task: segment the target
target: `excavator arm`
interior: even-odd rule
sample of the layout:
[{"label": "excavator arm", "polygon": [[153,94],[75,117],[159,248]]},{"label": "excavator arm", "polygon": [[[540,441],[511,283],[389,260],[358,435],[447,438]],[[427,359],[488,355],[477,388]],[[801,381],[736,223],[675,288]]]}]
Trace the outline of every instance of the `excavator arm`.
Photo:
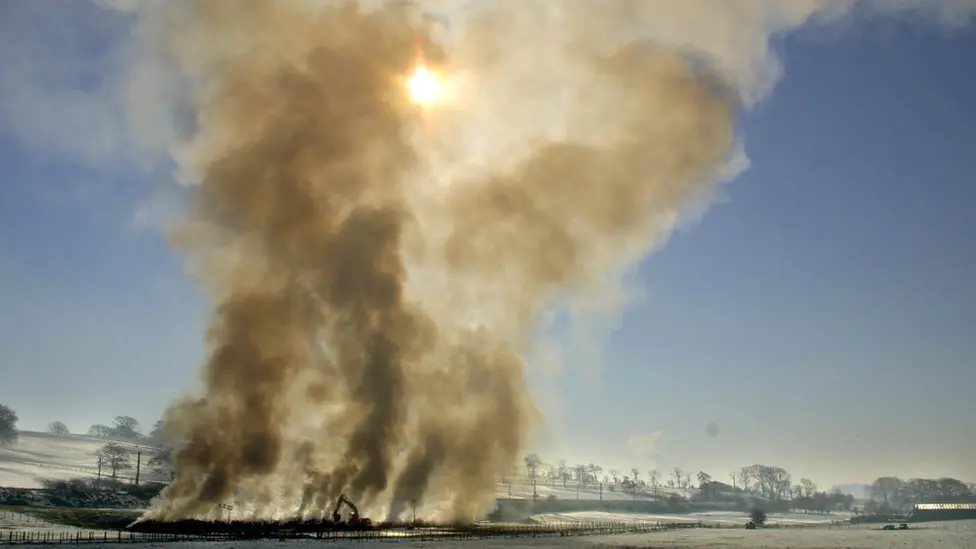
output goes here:
[{"label": "excavator arm", "polygon": [[369,518],[360,518],[358,507],[342,494],[336,501],[332,513],[332,519],[335,524],[342,523],[340,510],[343,504],[349,507],[350,511],[350,515],[347,524],[351,526],[360,527],[368,527],[372,524]]},{"label": "excavator arm", "polygon": [[336,501],[332,513],[332,518],[334,523],[339,523],[341,519],[340,509],[343,503],[347,501],[343,493]]},{"label": "excavator arm", "polygon": [[355,522],[359,520],[359,512],[358,507],[349,500],[343,497],[345,503],[350,509],[350,522]]}]

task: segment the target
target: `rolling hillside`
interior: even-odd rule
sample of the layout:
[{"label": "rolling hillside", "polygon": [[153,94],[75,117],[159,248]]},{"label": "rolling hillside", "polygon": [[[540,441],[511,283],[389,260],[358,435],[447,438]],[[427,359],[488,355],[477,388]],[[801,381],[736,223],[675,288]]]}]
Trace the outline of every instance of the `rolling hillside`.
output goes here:
[{"label": "rolling hillside", "polygon": [[[166,478],[150,472],[145,465],[151,447],[121,440],[101,438],[79,435],[56,435],[34,432],[21,432],[18,444],[8,447],[0,447],[0,487],[39,488],[43,479],[67,480],[80,477],[95,477],[98,473],[96,451],[107,442],[112,441],[120,442],[129,449],[133,464],[135,464],[137,452],[143,451],[143,466],[139,476],[142,481],[162,481]],[[134,479],[135,470],[126,470],[116,473],[120,479]],[[102,471],[102,476],[108,476],[112,473],[107,468]]]}]

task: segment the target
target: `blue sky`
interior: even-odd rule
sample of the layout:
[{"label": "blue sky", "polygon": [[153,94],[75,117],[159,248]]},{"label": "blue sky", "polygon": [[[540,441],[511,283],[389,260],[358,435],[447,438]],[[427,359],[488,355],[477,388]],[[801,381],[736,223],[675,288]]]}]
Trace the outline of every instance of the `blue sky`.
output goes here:
[{"label": "blue sky", "polygon": [[[743,117],[740,129],[752,163],[750,170],[721,189],[724,199],[643,263],[637,277],[649,297],[625,311],[596,372],[577,365],[545,391],[550,423],[542,458],[594,461],[620,467],[705,469],[720,478],[739,466],[758,462],[777,465],[825,484],[869,480],[879,475],[953,476],[976,482],[973,388],[976,384],[976,187],[976,103],[973,99],[976,31],[945,32],[888,20],[837,32],[803,31],[789,35],[779,47],[787,70],[773,95]],[[138,209],[159,193],[159,170],[145,171],[115,157],[93,166],[63,152],[55,140],[28,135],[8,110],[0,119],[0,400],[20,412],[22,429],[40,429],[58,419],[77,431],[124,413],[151,424],[173,398],[194,385],[204,351],[207,306],[159,231],[134,221]],[[87,22],[69,31],[60,17],[17,14],[5,24],[27,27],[34,36],[70,37],[95,52],[114,23]],[[626,455],[629,436],[653,433],[659,455],[652,460]],[[97,71],[73,74],[75,85],[97,91]],[[15,67],[0,65],[8,91]],[[708,422],[719,425],[719,436],[706,435]],[[83,123],[62,131],[81,132]]]}]

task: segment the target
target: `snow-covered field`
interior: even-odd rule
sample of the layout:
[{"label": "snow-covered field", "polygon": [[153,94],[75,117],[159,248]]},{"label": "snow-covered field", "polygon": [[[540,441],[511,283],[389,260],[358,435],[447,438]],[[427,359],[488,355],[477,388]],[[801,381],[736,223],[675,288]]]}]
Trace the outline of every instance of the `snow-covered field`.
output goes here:
[{"label": "snow-covered field", "polygon": [[68,531],[73,532],[78,529],[70,527],[40,520],[35,517],[19,512],[0,509],[0,538],[4,537],[5,533],[10,531],[21,532],[57,532]]},{"label": "snow-covered field", "polygon": [[[40,479],[67,480],[80,477],[90,477],[97,474],[97,464],[96,451],[111,439],[107,439],[80,435],[56,435],[25,431],[20,433],[19,442],[11,447],[0,447],[0,487],[38,488]],[[539,483],[536,488],[539,498],[546,498],[551,495],[561,500],[596,500],[602,497],[598,488],[590,488],[577,491],[573,485],[564,488],[559,485],[552,487]],[[497,488],[497,497],[504,498],[508,497],[529,499],[533,498],[533,489],[526,479],[520,479],[510,484],[500,481]],[[647,499],[650,495],[640,496],[603,489],[602,499],[608,501],[627,501]],[[165,480],[154,475],[146,469],[145,464],[150,455],[144,451],[141,478],[148,480]],[[128,446],[133,454],[131,461],[135,462],[135,453],[141,447],[124,441],[118,441]],[[118,471],[119,478],[130,478],[134,476],[134,470]],[[673,491],[660,486],[657,494],[665,496]],[[103,469],[102,475],[109,475],[109,471]]]},{"label": "snow-covered field", "polygon": [[899,548],[922,549],[976,549],[976,523],[969,524],[949,523],[917,528],[905,531],[884,531],[874,528],[860,527],[745,530],[689,529],[629,536],[595,537],[574,541],[578,544],[569,547],[588,547],[594,549],[623,547],[634,548],[638,547],[680,549],[701,548],[784,549],[821,549],[836,548],[859,549],[892,549]]},{"label": "snow-covered field", "polygon": [[[491,548],[554,547],[597,549],[624,547],[758,549],[771,548],[818,549],[825,548],[876,549],[902,548],[923,549],[976,549],[976,521],[961,521],[913,525],[909,531],[880,531],[878,525],[839,526],[828,524],[846,518],[840,515],[770,514],[768,520],[771,525],[792,526],[812,526],[808,528],[774,528],[750,531],[740,527],[749,519],[744,513],[715,511],[681,515],[593,512],[536,514],[536,521],[553,524],[587,522],[685,522],[730,527],[726,528],[693,528],[624,536],[552,537],[466,541],[404,541],[396,545],[406,547],[463,547],[471,549]],[[40,479],[68,479],[93,475],[97,472],[95,452],[105,443],[105,439],[75,435],[62,436],[25,432],[16,447],[0,448],[0,486],[38,488]],[[47,523],[16,513],[0,511],[0,537],[7,531],[28,531],[75,532],[74,528]],[[512,484],[499,483],[498,497],[532,498],[532,486],[524,482]],[[540,497],[554,496],[563,500],[577,499],[577,489],[538,485],[536,489]],[[259,549],[299,544],[300,542],[205,543],[208,549],[218,546]],[[605,501],[625,501],[635,499],[634,495],[604,490],[602,496]],[[592,500],[601,497],[598,490],[581,490],[578,498]],[[361,546],[357,543],[332,542],[330,548]],[[132,477],[133,471],[119,472],[122,478]],[[205,545],[201,543],[180,543],[184,546]],[[144,469],[142,478],[151,478]],[[131,446],[133,454],[140,448]],[[143,465],[148,457],[144,452]]]},{"label": "snow-covered field", "polygon": [[[571,484],[565,488],[558,484],[552,487],[537,482],[535,489],[540,499],[545,499],[551,495],[560,500],[594,500],[601,499],[605,501],[640,501],[653,498],[652,494],[640,494],[636,495],[620,491],[612,491],[606,488],[601,491],[596,487],[578,490]],[[496,497],[503,498],[533,499],[533,485],[521,480],[510,485],[504,482],[499,483],[496,493]],[[660,497],[665,497],[673,493],[678,494],[677,490],[659,487],[656,494]]]},{"label": "snow-covered field", "polygon": [[[876,528],[818,528],[753,530],[735,529],[691,529],[632,535],[580,537],[543,537],[535,538],[452,541],[396,541],[396,547],[412,549],[460,547],[466,549],[518,549],[539,548],[594,549],[637,548],[660,549],[914,549],[976,549],[976,520],[928,525],[905,531],[881,531]],[[260,541],[210,542],[179,542],[180,547],[196,549],[298,549],[309,546],[311,542],[264,540]],[[328,546],[332,549],[348,549],[364,547],[362,542],[329,541]],[[164,547],[169,544],[134,544],[149,547]]]},{"label": "snow-covered field", "polygon": [[[74,478],[95,476],[98,472],[96,451],[110,440],[80,435],[56,435],[32,432],[21,432],[17,443],[9,447],[0,447],[0,487],[39,488],[41,479],[69,480]],[[159,480],[146,469],[145,465],[149,458],[148,451],[143,453],[143,466],[140,477],[145,480]],[[130,450],[134,465],[137,451],[146,447],[123,442]],[[118,471],[118,478],[128,479],[134,476],[135,470]],[[111,473],[106,467],[102,472],[103,476],[107,476]]]},{"label": "snow-covered field", "polygon": [[[726,526],[744,526],[749,520],[747,513],[733,512],[711,511],[676,515],[676,514],[612,513],[597,511],[584,511],[579,512],[539,514],[532,517],[537,521],[553,524],[569,523],[634,522],[691,523],[701,523],[705,525]],[[827,525],[833,522],[849,519],[850,515],[834,514],[828,516],[797,513],[770,513],[766,521],[772,526],[778,525],[787,526]]]}]

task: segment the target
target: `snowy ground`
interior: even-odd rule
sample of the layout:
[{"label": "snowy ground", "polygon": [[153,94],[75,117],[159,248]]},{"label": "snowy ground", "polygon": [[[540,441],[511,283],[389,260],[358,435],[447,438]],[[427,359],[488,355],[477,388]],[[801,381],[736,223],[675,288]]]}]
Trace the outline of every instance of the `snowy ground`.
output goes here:
[{"label": "snowy ground", "polygon": [[[55,435],[26,431],[21,433],[16,446],[0,448],[0,487],[40,488],[39,478],[66,480],[81,477],[90,477],[97,474],[97,464],[96,451],[111,439],[77,435]],[[552,495],[561,500],[596,500],[602,498],[599,489],[593,488],[578,490],[572,485],[565,488],[558,486],[550,487],[540,483],[535,486],[539,497],[544,498]],[[510,484],[499,482],[496,497],[509,497],[531,499],[533,495],[533,488],[526,478],[521,478]],[[603,489],[602,499],[608,501],[628,501],[648,499],[650,495],[640,496]],[[148,480],[166,480],[155,476],[143,467],[141,478]],[[128,446],[133,454],[132,459],[134,465],[136,450],[149,448],[119,441]],[[128,479],[134,477],[134,469],[118,472],[118,477]],[[663,497],[675,491],[659,486],[658,494]],[[148,452],[143,453],[143,466],[149,458]],[[104,476],[110,471],[103,471]]]},{"label": "snowy ground", "polygon": [[[558,485],[551,487],[538,482],[535,489],[540,499],[545,499],[551,495],[560,500],[596,500],[601,498],[605,501],[642,501],[646,499],[654,499],[652,494],[640,494],[636,495],[620,491],[611,491],[605,487],[601,492],[597,486],[579,490],[570,483],[566,488]],[[499,483],[495,496],[501,498],[533,499],[533,487],[523,479],[510,485],[506,483]],[[658,486],[657,493],[658,497],[666,497],[672,494],[679,494],[678,490]]]},{"label": "snowy ground", "polygon": [[889,549],[900,548],[923,549],[976,549],[976,524],[948,524],[901,531],[885,531],[874,529],[850,527],[750,530],[691,529],[630,536],[598,537],[574,540],[577,544],[567,546],[584,548],[638,547],[680,549],[690,548],[811,549],[844,548],[851,549]]},{"label": "snowy ground", "polygon": [[[80,477],[92,477],[98,473],[96,451],[106,443],[108,439],[76,435],[52,435],[44,433],[21,432],[17,444],[9,447],[0,447],[0,487],[39,488],[41,479],[69,480]],[[143,451],[143,468],[139,477],[145,480],[160,480],[146,470],[145,465],[149,458],[149,452]],[[135,464],[136,452],[147,447],[124,443],[131,450],[133,466]],[[124,479],[133,478],[135,470],[118,471],[118,477]],[[102,471],[103,476],[108,476],[111,472],[107,469]]]},{"label": "snowy ground", "polygon": [[[884,531],[867,527],[776,529],[747,531],[743,529],[692,529],[632,535],[581,537],[551,537],[465,541],[397,541],[395,547],[413,549],[426,548],[430,549],[459,547],[465,549],[522,549],[547,547],[573,549],[647,548],[652,549],[870,549],[976,549],[976,521],[933,524],[905,531]],[[203,549],[300,549],[322,544],[314,541],[305,542],[268,540],[264,541],[219,543],[211,542],[193,542],[173,544],[182,548]],[[364,547],[362,542],[329,541],[328,546],[332,549],[348,549]],[[152,544],[134,544],[141,547],[165,547],[172,544],[156,543]]]},{"label": "snowy ground", "polygon": [[[537,520],[548,523],[629,521],[652,522],[697,522],[730,528],[682,529],[647,534],[605,537],[549,537],[474,541],[398,542],[397,547],[463,547],[468,549],[495,548],[564,547],[577,549],[634,548],[668,548],[672,549],[723,548],[763,549],[768,548],[818,549],[825,548],[874,549],[904,548],[921,549],[976,549],[976,521],[916,524],[909,531],[880,531],[877,525],[839,526],[828,523],[846,518],[840,515],[772,514],[767,518],[772,525],[809,527],[748,531],[741,527],[748,519],[744,513],[728,512],[705,512],[682,515],[609,513],[593,511],[536,515]],[[20,442],[12,448],[0,448],[0,486],[29,488],[38,487],[42,478],[66,479],[92,476],[97,472],[95,453],[107,440],[98,438],[74,435],[60,436],[27,432],[21,434]],[[0,510],[0,536],[5,538],[8,531],[77,532],[76,528],[48,523],[20,513]],[[202,549],[239,549],[307,545],[302,542],[267,541],[240,543],[180,543],[179,546],[198,546]],[[521,481],[512,485],[499,484],[498,497],[532,498],[532,486]],[[538,485],[536,489],[540,497],[554,496],[564,500],[578,499],[576,489]],[[641,496],[604,490],[602,496],[605,501],[641,500]],[[599,490],[581,490],[578,498],[592,500],[600,497]],[[330,542],[331,548],[360,547],[360,543]],[[132,477],[133,470],[119,473],[122,478]],[[144,471],[142,478],[151,479]],[[139,449],[131,446],[132,453]]]},{"label": "snowy ground", "polygon": [[4,541],[8,532],[12,531],[21,533],[26,532],[70,532],[74,533],[78,528],[48,522],[39,519],[31,515],[10,510],[0,509],[0,542]]},{"label": "snowy ground", "polygon": [[[646,522],[679,523],[701,523],[705,525],[726,526],[744,526],[749,520],[747,513],[712,511],[677,515],[673,514],[613,513],[595,511],[587,512],[553,513],[534,515],[535,520],[551,524],[589,522]],[[826,515],[770,513],[766,519],[770,525],[794,526],[817,525],[825,525],[850,518],[850,515],[838,514]]]}]

